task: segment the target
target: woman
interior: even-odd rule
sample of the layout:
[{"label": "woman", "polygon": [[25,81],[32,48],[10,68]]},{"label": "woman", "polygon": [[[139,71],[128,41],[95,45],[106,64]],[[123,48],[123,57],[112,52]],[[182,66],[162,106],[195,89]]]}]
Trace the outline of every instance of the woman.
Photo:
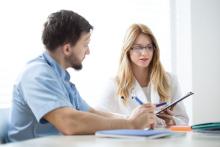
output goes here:
[{"label": "woman", "polygon": [[[104,95],[98,104],[97,108],[106,111],[128,115],[139,105],[132,97],[136,96],[145,103],[151,103],[170,102],[181,97],[179,86],[176,78],[168,73],[166,73],[160,61],[159,48],[156,39],[150,29],[146,26],[142,24],[133,24],[128,30],[125,37],[123,45],[122,50],[119,67],[117,75],[108,85],[106,90],[104,90]],[[172,110],[168,110],[155,116],[157,122],[156,127],[169,127],[173,125],[179,125],[188,124],[188,117],[185,111],[183,103],[178,103]]]}]

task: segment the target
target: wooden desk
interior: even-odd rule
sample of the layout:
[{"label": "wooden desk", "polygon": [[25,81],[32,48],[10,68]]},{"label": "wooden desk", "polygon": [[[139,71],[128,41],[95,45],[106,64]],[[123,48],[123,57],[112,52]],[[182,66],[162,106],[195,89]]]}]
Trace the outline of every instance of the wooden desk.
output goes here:
[{"label": "wooden desk", "polygon": [[142,139],[112,138],[100,138],[93,135],[68,136],[52,136],[29,140],[15,143],[11,143],[3,145],[0,145],[0,147],[160,147],[158,146],[165,147],[220,147],[220,136],[212,136],[203,134],[193,133],[189,133],[181,136],[159,139]]}]

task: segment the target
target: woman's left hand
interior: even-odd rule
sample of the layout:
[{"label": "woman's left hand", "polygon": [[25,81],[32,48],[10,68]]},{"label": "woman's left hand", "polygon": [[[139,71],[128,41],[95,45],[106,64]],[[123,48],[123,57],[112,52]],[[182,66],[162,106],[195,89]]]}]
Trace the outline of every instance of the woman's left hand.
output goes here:
[{"label": "woman's left hand", "polygon": [[173,111],[172,111],[168,109],[162,113],[159,113],[157,116],[165,121],[166,125],[167,128],[171,126],[176,125],[175,121],[173,117],[174,115]]}]

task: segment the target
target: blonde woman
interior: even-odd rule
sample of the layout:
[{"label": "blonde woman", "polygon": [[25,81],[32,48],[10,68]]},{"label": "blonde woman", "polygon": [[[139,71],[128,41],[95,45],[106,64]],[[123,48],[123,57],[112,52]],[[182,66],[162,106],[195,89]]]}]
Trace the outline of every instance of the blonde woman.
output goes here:
[{"label": "blonde woman", "polygon": [[[98,103],[97,108],[106,111],[125,115],[129,115],[139,104],[132,97],[136,96],[145,103],[149,103],[170,102],[176,99],[181,97],[179,86],[176,78],[165,71],[160,61],[160,53],[158,44],[153,34],[150,29],[146,26],[142,24],[133,24],[128,30],[125,37],[123,44],[118,71],[118,72],[115,78],[110,81],[107,85],[99,102]],[[157,122],[156,127],[169,127],[173,125],[182,125],[188,123],[188,117],[185,111],[183,103],[179,103],[172,110],[168,110],[165,112],[157,116],[155,115]]]}]

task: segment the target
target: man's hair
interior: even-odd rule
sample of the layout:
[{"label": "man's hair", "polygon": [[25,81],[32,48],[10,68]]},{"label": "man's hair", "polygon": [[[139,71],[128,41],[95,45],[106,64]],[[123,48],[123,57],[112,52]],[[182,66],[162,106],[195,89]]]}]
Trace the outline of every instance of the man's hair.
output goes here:
[{"label": "man's hair", "polygon": [[60,10],[60,11],[53,13],[49,16],[47,21],[45,22],[43,31],[42,38],[43,43],[48,50],[53,51],[58,47],[64,45],[65,43],[69,43],[73,46],[79,39],[82,32],[90,32],[91,29],[93,29],[93,25],[92,27],[87,20],[78,14],[72,11],[66,10]]}]

